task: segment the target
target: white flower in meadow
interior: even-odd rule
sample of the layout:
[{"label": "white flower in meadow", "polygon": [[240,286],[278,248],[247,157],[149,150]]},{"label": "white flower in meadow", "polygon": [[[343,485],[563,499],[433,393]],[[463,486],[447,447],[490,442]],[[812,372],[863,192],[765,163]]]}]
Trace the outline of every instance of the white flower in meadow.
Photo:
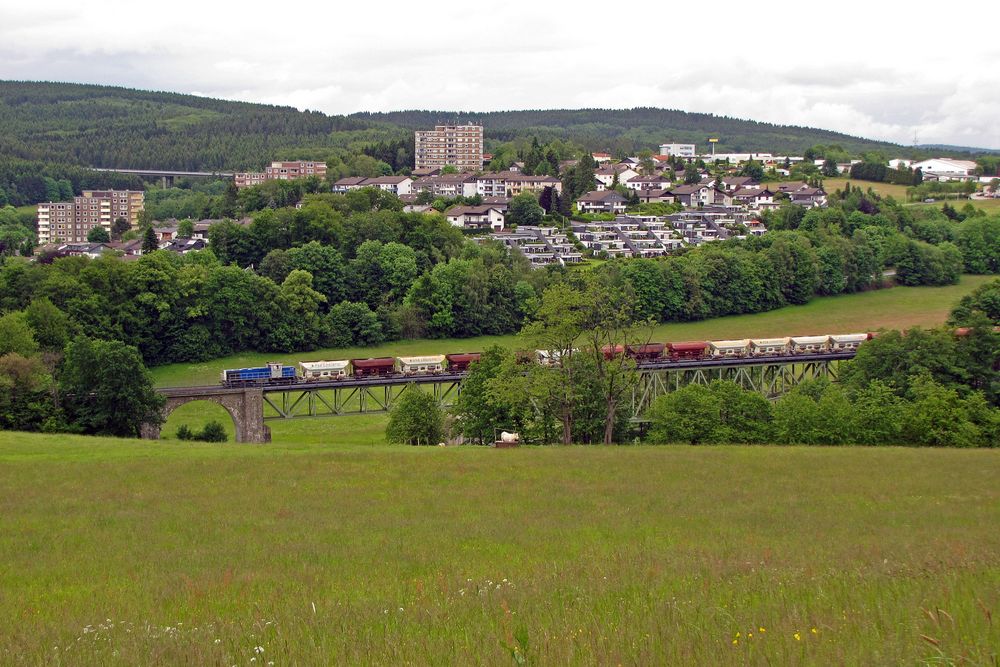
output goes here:
[{"label": "white flower in meadow", "polygon": [[256,646],[254,650],[255,653],[260,654],[264,652],[264,648],[261,646]]}]

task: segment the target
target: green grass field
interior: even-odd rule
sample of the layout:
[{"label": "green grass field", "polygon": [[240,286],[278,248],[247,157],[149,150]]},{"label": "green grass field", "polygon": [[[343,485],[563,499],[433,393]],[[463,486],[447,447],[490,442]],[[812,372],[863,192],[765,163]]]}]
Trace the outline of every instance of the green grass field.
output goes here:
[{"label": "green grass field", "polygon": [[[964,295],[994,277],[990,276],[963,276],[959,285],[944,287],[895,288],[842,296],[818,298],[803,306],[792,306],[764,313],[720,318],[696,322],[663,324],[653,331],[653,340],[717,339],[817,333],[842,333],[873,330],[880,328],[906,328],[914,326],[934,326],[944,322],[951,308]],[[399,356],[481,350],[492,344],[515,346],[515,336],[498,336],[458,339],[397,341],[370,348],[329,349],[293,354],[247,353],[201,363],[167,365],[151,369],[158,386],[217,384],[222,369],[255,366],[272,360],[295,364],[300,361],[380,356]]]},{"label": "green grass field", "polygon": [[950,664],[995,665],[1000,641],[1000,490],[1000,459],[996,450],[733,447],[526,447],[518,449],[368,447],[363,419],[333,446],[302,441],[288,446],[202,445],[0,433],[0,612],[4,616],[0,665],[568,664],[689,665],[793,664],[840,665]]},{"label": "green grass field", "polygon": [[935,203],[912,202],[907,204],[906,186],[884,183],[879,183],[841,178],[827,178],[823,180],[824,189],[829,193],[843,189],[846,182],[850,182],[853,187],[859,186],[866,190],[870,187],[877,193],[883,196],[891,196],[900,202],[912,207],[941,209],[945,201],[960,209],[968,203],[972,203],[974,207],[979,208],[990,214],[1000,212],[1000,199],[985,200],[977,199],[943,199],[939,197]]}]

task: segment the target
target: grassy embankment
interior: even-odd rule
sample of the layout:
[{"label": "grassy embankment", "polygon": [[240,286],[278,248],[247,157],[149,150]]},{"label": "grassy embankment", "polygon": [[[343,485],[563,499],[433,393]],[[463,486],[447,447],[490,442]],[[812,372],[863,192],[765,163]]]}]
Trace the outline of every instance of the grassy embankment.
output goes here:
[{"label": "grassy embankment", "polygon": [[1000,573],[1000,459],[996,451],[833,448],[683,447],[368,448],[353,430],[333,448],[304,445],[195,445],[0,433],[0,612],[5,620],[0,663],[98,665],[171,664],[519,664],[799,664],[995,664],[1000,638]]}]

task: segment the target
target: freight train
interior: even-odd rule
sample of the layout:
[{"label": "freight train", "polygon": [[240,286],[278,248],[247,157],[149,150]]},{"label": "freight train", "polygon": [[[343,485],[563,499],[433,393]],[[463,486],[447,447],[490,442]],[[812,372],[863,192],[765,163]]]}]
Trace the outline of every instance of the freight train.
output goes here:
[{"label": "freight train", "polygon": [[[349,380],[353,378],[412,377],[467,373],[471,364],[480,359],[480,352],[404,357],[382,357],[363,359],[299,362],[299,368],[274,362],[261,367],[223,370],[221,380],[222,385],[229,387],[265,386]],[[864,342],[876,335],[871,333],[844,334],[710,341],[690,341],[607,347],[603,351],[606,358],[624,355],[634,360],[638,366],[652,366],[667,365],[673,362],[751,358],[778,358],[809,354],[842,353],[853,352]],[[562,356],[560,351],[537,350],[533,353],[519,353],[518,360],[528,363],[537,363],[544,366],[558,365]]]}]

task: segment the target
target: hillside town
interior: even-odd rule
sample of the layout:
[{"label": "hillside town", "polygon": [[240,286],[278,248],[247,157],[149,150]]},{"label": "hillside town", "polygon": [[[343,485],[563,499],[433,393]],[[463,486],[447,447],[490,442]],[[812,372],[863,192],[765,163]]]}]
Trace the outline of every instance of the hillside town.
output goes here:
[{"label": "hillside town", "polygon": [[[483,125],[442,125],[414,132],[414,168],[397,175],[329,177],[325,161],[272,161],[262,172],[237,172],[231,177],[238,191],[275,181],[317,178],[336,194],[372,188],[399,198],[406,212],[439,215],[480,242],[496,241],[523,254],[533,266],[577,264],[588,258],[602,259],[664,256],[688,246],[766,234],[765,213],[788,203],[808,209],[827,207],[827,194],[820,179],[795,180],[796,165],[811,164],[825,174],[849,177],[862,160],[835,161],[761,152],[733,153],[716,152],[714,140],[710,140],[711,152],[699,153],[695,144],[662,143],[655,153],[615,158],[608,152],[593,152],[579,159],[559,161],[558,170],[585,169],[591,187],[574,198],[555,175],[527,173],[524,162],[516,161],[502,170],[490,170],[493,155],[485,152]],[[139,226],[144,204],[144,191],[85,191],[71,201],[40,203],[37,210],[38,243],[44,250],[60,255],[118,255],[128,260],[154,248],[182,254],[208,247],[208,228],[218,220],[198,220],[182,230],[177,220],[152,220],[144,238],[128,238]],[[996,177],[978,175],[976,162],[949,158],[935,158],[918,161],[894,158],[884,167],[919,174],[919,182],[984,183],[984,196],[997,196],[989,185]],[[538,202],[538,217],[528,224],[510,214],[512,200],[527,194]],[[237,224],[250,225],[249,217]]]}]

